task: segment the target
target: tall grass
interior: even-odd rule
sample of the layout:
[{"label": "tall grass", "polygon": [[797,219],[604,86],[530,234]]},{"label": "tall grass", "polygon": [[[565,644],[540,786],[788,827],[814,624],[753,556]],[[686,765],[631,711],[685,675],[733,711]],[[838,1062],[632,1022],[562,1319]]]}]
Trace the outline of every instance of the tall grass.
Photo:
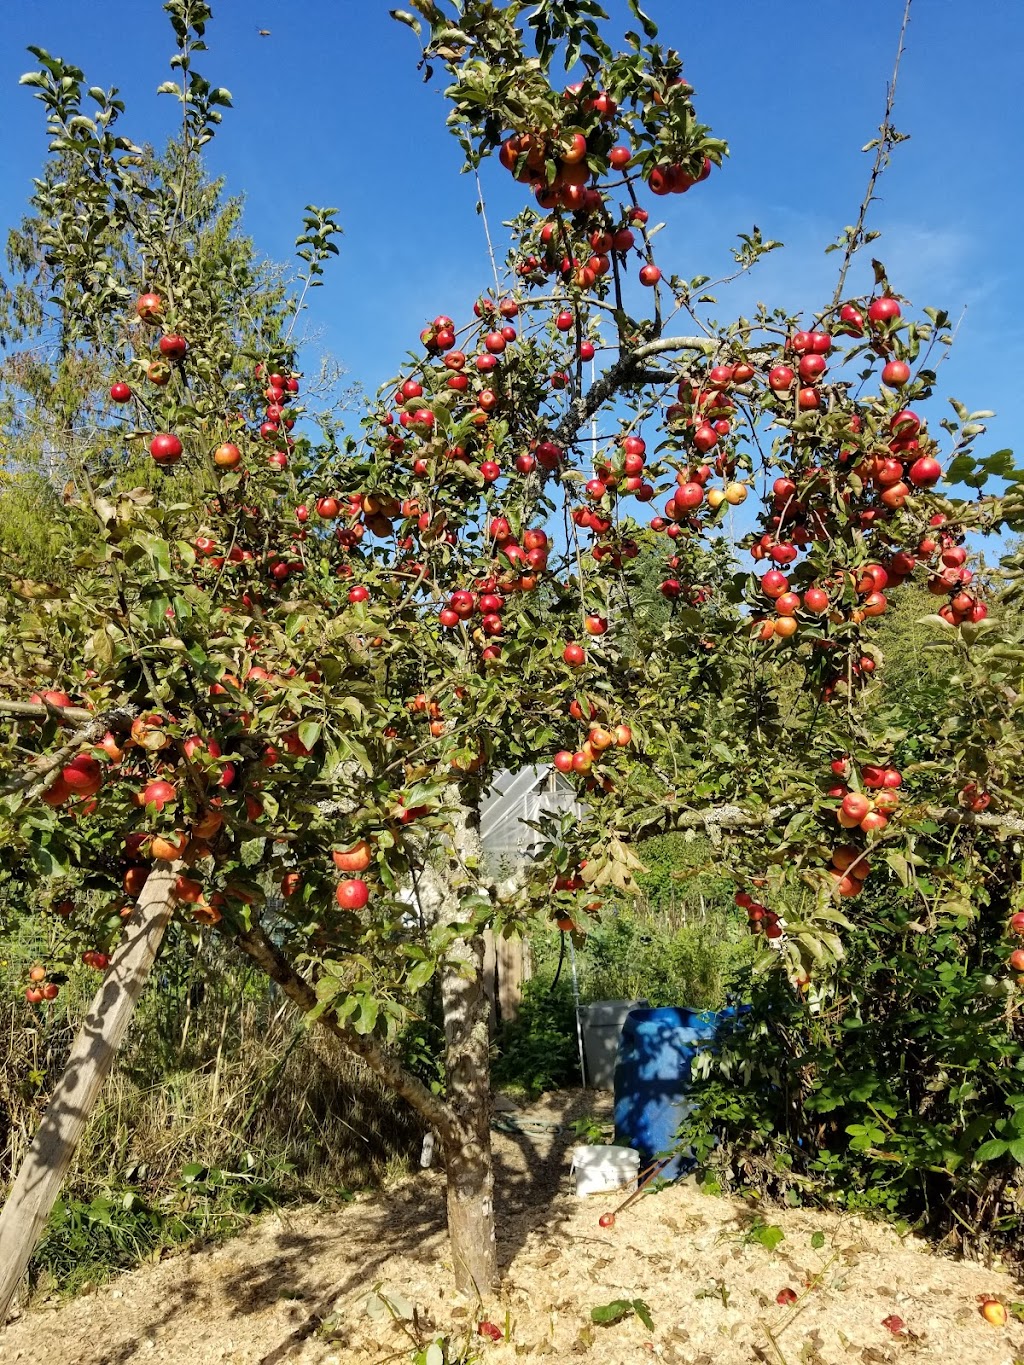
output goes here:
[{"label": "tall grass", "polygon": [[[588,927],[586,938],[574,951],[580,1001],[646,998],[652,1005],[715,1009],[725,1004],[730,992],[742,987],[753,956],[753,944],[738,913],[721,894],[706,894],[672,884],[663,900],[647,897],[634,907],[623,905]],[[570,958],[559,937],[546,930],[530,940],[534,974],[528,983],[517,1019],[503,1027],[497,1038],[494,1076],[497,1083],[530,1095],[579,1082],[576,1024]]]},{"label": "tall grass", "polygon": [[[277,990],[225,958],[223,949],[208,946],[196,962],[175,952],[173,941],[157,966],[126,1042],[84,1136],[34,1267],[37,1277],[70,1286],[133,1263],[159,1246],[226,1232],[259,1207],[301,1199],[334,1199],[387,1178],[415,1150],[419,1129],[411,1114],[329,1036],[307,1028]],[[19,998],[28,965],[45,956],[45,927],[23,922],[0,949],[0,1186],[9,1184],[26,1150],[98,979],[94,972],[74,971],[51,1006],[35,1009]]]}]

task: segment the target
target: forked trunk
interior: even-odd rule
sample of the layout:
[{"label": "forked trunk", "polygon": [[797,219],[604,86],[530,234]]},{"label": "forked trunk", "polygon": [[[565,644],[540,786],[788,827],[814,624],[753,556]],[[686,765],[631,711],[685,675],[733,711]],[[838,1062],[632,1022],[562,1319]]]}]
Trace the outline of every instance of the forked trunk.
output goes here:
[{"label": "forked trunk", "polygon": [[[386,1084],[407,1100],[437,1133],[447,1170],[447,1213],[457,1289],[473,1299],[489,1299],[498,1282],[493,1200],[493,1172],[490,1133],[489,1006],[483,983],[483,937],[479,934],[452,940],[440,969],[446,1048],[447,1097],[443,1102],[365,1035],[359,1035],[329,1016],[321,1016],[321,1023],[364,1060]],[[425,920],[432,926],[458,925],[468,917],[462,893],[477,891],[476,863],[480,852],[477,812],[465,808],[456,821],[455,837],[440,859],[428,865],[417,884],[417,898]],[[317,1005],[316,993],[259,926],[236,937],[236,944],[281,986],[298,1008],[307,1013]]]}]

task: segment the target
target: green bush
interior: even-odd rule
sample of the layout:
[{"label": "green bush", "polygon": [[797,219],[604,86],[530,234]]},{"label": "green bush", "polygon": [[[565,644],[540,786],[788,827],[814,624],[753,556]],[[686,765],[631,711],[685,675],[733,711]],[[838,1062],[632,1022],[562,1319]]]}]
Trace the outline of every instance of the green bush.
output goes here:
[{"label": "green bush", "polygon": [[1011,989],[1004,972],[1003,906],[977,905],[977,914],[923,924],[911,895],[892,886],[857,901],[858,929],[847,938],[847,955],[830,981],[814,984],[810,998],[802,1001],[778,975],[755,980],[747,1021],[718,1052],[699,1059],[693,1096],[697,1104],[680,1137],[695,1147],[709,1182],[781,1196],[791,1203],[816,1200],[844,1208],[896,1218],[973,1252],[1011,1247],[1022,1226],[1017,1183],[1024,1152],[1024,1035],[1017,1011],[1007,1008]]},{"label": "green bush", "polygon": [[546,973],[526,981],[522,1003],[517,1019],[501,1029],[492,1075],[496,1085],[523,1089],[532,1097],[552,1089],[579,1084],[580,1076],[577,1030],[571,986],[567,980],[561,979],[553,990],[551,976]]},{"label": "green bush", "polygon": [[749,965],[753,954],[749,936],[736,917],[714,912],[693,923],[666,924],[647,914],[624,911],[593,928],[579,954],[581,996],[586,1000],[647,998],[653,1006],[683,1006],[700,1009],[715,1009],[723,1005],[742,968]]},{"label": "green bush", "polygon": [[653,1005],[717,1009],[748,971],[753,954],[753,942],[731,903],[731,891],[721,879],[695,877],[682,882],[671,875],[695,857],[693,842],[684,844],[679,835],[648,841],[642,851],[649,870],[645,900],[638,909],[623,905],[608,908],[572,945],[547,929],[534,936],[531,945],[534,970],[517,1019],[499,1032],[494,1072],[496,1084],[521,1088],[533,1095],[565,1085],[579,1085],[580,1072],[571,980],[571,952],[575,957],[581,1004],[598,1000],[646,998]]},{"label": "green bush", "polygon": [[709,842],[691,831],[655,836],[641,841],[636,849],[645,869],[637,874],[636,881],[642,894],[640,908],[668,925],[693,923],[717,912],[731,917],[734,885],[731,879],[720,873],[716,852]]}]

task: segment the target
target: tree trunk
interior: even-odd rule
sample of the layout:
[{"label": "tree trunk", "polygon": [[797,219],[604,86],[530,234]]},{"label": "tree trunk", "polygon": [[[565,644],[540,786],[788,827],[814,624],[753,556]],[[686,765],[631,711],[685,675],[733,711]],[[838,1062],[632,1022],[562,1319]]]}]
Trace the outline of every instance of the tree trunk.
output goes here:
[{"label": "tree trunk", "polygon": [[[498,1281],[493,1201],[493,1172],[490,1131],[489,1008],[483,982],[483,934],[457,938],[448,947],[441,968],[441,989],[445,1029],[447,1094],[443,1102],[369,1037],[358,1034],[326,1013],[318,1021],[370,1067],[381,1080],[409,1103],[437,1133],[447,1170],[447,1214],[457,1289],[477,1300],[491,1297]],[[455,821],[455,835],[439,861],[428,866],[416,886],[421,910],[432,926],[458,925],[469,916],[461,895],[479,888],[475,867],[480,854],[478,812],[465,807]],[[235,945],[277,982],[300,1011],[308,1014],[317,1004],[316,992],[259,925],[234,937]]]},{"label": "tree trunk", "polygon": [[[447,1210],[449,1231],[457,1289],[477,1299],[491,1298],[498,1281],[494,1216],[489,1053],[489,1006],[483,980],[484,945],[482,933],[469,938],[456,938],[449,947],[444,960],[441,983],[446,1047],[447,1103],[456,1116],[457,1127],[443,1147],[447,1173]],[[467,918],[459,897],[460,889],[476,888],[473,868],[478,864],[480,853],[478,810],[467,807],[456,823],[455,839],[448,852],[438,924],[456,924]]]},{"label": "tree trunk", "polygon": [[74,1043],[68,1061],[0,1214],[0,1325],[6,1321],[9,1306],[22,1280],[126,1032],[175,905],[174,882],[179,864],[151,873]]},{"label": "tree trunk", "polygon": [[493,1297],[498,1279],[493,1201],[493,1168],[490,1136],[488,1103],[485,1107],[486,1116],[482,1133],[465,1137],[461,1145],[443,1149],[446,1165],[448,1227],[457,1289],[475,1300],[486,1301]]}]

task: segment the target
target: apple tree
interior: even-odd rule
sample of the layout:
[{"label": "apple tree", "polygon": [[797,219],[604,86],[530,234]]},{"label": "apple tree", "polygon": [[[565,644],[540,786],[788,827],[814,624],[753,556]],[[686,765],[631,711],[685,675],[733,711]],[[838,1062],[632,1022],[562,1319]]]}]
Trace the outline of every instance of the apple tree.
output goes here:
[{"label": "apple tree", "polygon": [[[654,218],[660,197],[700,193],[728,151],[699,120],[682,62],[632,0],[636,24],[613,50],[599,5],[517,4],[423,2],[395,16],[420,37],[426,67],[446,69],[449,122],[473,168],[492,156],[521,186],[523,208],[511,226],[504,280],[482,289],[471,318],[435,315],[354,431],[306,410],[288,292],[237,276],[238,253],[198,250],[181,205],[229,97],[195,70],[210,9],[198,0],[169,0],[177,78],[160,88],[182,104],[184,133],[172,156],[157,164],[117,130],[124,110],[115,93],[86,88],[81,71],[39,50],[30,83],[46,108],[52,157],[33,195],[34,237],[58,324],[71,402],[46,449],[58,451],[72,572],[4,575],[0,627],[5,656],[0,819],[15,875],[67,919],[67,949],[118,980],[124,946],[173,913],[192,936],[221,933],[408,1102],[438,1134],[447,1172],[449,1224],[457,1287],[486,1296],[497,1282],[482,929],[516,933],[533,911],[582,929],[607,895],[629,893],[643,834],[674,827],[706,830],[737,877],[737,902],[803,994],[841,953],[846,914],[868,876],[919,882],[931,914],[971,900],[987,838],[1019,861],[1019,647],[992,617],[969,560],[968,536],[1022,525],[1019,477],[1007,453],[977,455],[984,415],[927,413],[948,321],[940,311],[915,312],[876,262],[860,293],[853,291],[866,214],[840,242],[837,291],[807,318],[783,307],[720,323],[707,278],[682,279],[663,263]],[[876,697],[884,660],[872,637],[893,593],[912,578],[935,592],[935,637],[970,675],[969,703],[904,763],[905,737]],[[510,891],[488,880],[479,845],[479,801],[499,770],[549,762],[578,782],[587,813],[555,824],[528,879]],[[400,1064],[393,1043],[436,975],[444,1008],[446,1087],[438,1095]],[[333,210],[310,208],[298,241],[302,290],[318,285],[340,229]],[[925,881],[919,849],[939,826],[963,851]],[[778,246],[753,230],[735,246],[738,273]],[[103,403],[74,402],[74,374],[103,377]],[[956,499],[949,484],[991,478],[1010,491]],[[0,1257],[0,1308],[28,1258]],[[876,156],[886,158],[895,133],[886,122]],[[664,555],[654,602],[651,557]]]}]

